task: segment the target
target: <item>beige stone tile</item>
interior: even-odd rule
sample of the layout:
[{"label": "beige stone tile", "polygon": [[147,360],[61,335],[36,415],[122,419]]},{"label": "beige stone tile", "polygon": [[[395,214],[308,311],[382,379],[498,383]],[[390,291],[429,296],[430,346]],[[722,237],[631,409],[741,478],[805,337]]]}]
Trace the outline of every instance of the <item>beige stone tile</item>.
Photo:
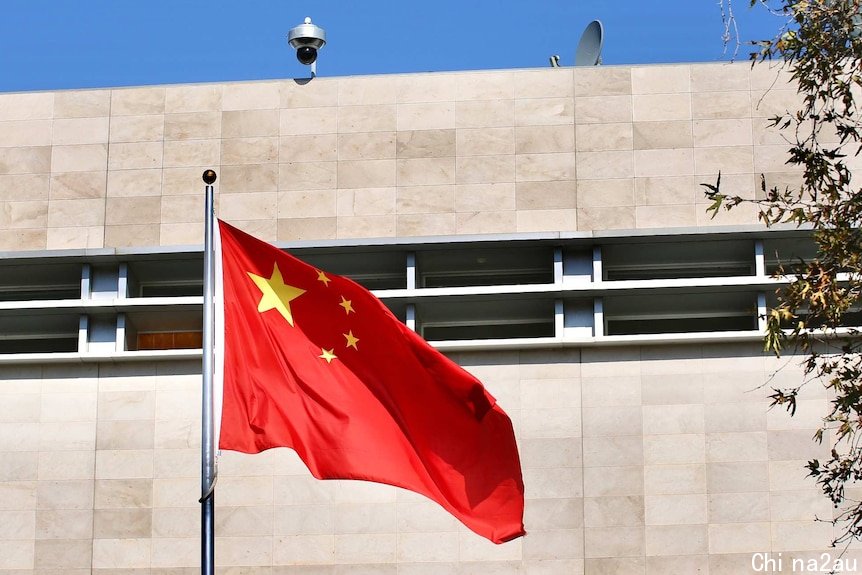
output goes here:
[{"label": "beige stone tile", "polygon": [[[150,575],[194,575],[199,568],[200,562],[200,537],[187,537],[185,538],[167,538],[159,540],[157,545],[153,546],[151,558],[152,569],[150,571]],[[255,572],[239,568],[243,571],[251,574]],[[264,575],[268,575],[268,571],[263,571]],[[185,567],[177,567],[179,565]]]},{"label": "beige stone tile", "polygon": [[12,510],[10,511],[0,511],[0,541],[17,540],[34,540],[36,531],[36,510]]},{"label": "beige stone tile", "polygon": [[662,121],[660,122],[636,122],[633,126],[633,143],[634,149],[684,148],[692,147],[693,143],[692,130],[692,123],[688,121]]},{"label": "beige stone tile", "polygon": [[609,95],[607,96],[580,96],[575,98],[575,118],[577,124],[587,124],[602,123],[600,124],[632,122],[632,95]]},{"label": "beige stone tile", "polygon": [[170,114],[174,113],[217,112],[221,110],[223,85],[181,85],[179,86],[167,86],[165,90],[165,112]]},{"label": "beige stone tile", "polygon": [[709,536],[709,550],[710,554],[723,553],[749,553],[756,552],[771,548],[770,541],[770,524],[765,522],[759,523],[712,524],[708,526]]},{"label": "beige stone tile", "polygon": [[[216,529],[221,537],[244,537],[265,536],[273,534],[273,527],[274,507],[219,507],[216,519]],[[286,514],[301,513],[304,510],[295,510],[291,508],[280,508],[281,512]]]},{"label": "beige stone tile", "polygon": [[580,67],[573,70],[575,91],[575,96],[602,96],[632,94],[632,67],[614,67],[604,67],[598,68]]},{"label": "beige stone tile", "polygon": [[399,131],[396,136],[396,158],[417,158],[448,157],[455,156],[456,142],[455,130],[449,129],[427,129],[412,131]]},{"label": "beige stone tile", "polygon": [[455,128],[468,128],[514,127],[514,104],[512,100],[492,100],[490,101],[458,101],[455,105]]},{"label": "beige stone tile", "polygon": [[681,434],[704,433],[704,410],[702,405],[656,405],[654,406],[643,406],[643,422],[645,434]]},{"label": "beige stone tile", "polygon": [[441,102],[403,103],[397,106],[396,126],[398,131],[431,130],[443,130],[455,128],[455,103],[450,101]]},{"label": "beige stone tile", "polygon": [[222,477],[220,483],[221,506],[258,506],[273,505],[273,478],[269,476],[261,476],[259,477]]},{"label": "beige stone tile", "polygon": [[[694,156],[695,174],[715,176],[719,171],[723,174],[750,174],[758,168],[754,165],[753,151],[751,146],[736,146],[732,147],[694,148]],[[764,147],[758,147],[754,149],[758,151]]]},{"label": "beige stone tile", "polygon": [[632,96],[632,117],[635,122],[685,120],[691,119],[691,99],[690,94],[670,93],[668,94],[644,94]]},{"label": "beige stone tile", "polygon": [[279,196],[278,192],[255,192],[257,193],[221,194],[219,201],[219,209],[220,217],[231,220],[269,220],[276,219]]},{"label": "beige stone tile", "polygon": [[41,422],[58,421],[92,421],[96,419],[96,393],[79,392],[75,393],[42,393]]},{"label": "beige stone tile", "polygon": [[208,140],[166,141],[164,147],[163,163],[165,167],[215,166],[219,165],[220,149],[220,141],[216,139]]},{"label": "beige stone tile", "polygon": [[570,98],[574,96],[574,82],[572,68],[562,67],[551,69],[520,70],[514,71],[514,98]]},{"label": "beige stone tile", "polygon": [[485,156],[459,157],[455,159],[455,184],[477,184],[515,182],[515,157],[508,155],[498,155],[496,156]]},{"label": "beige stone tile", "polygon": [[395,77],[395,84],[396,102],[401,103],[415,103],[428,102],[451,101],[455,100],[455,83],[452,79],[452,74],[410,74]]},{"label": "beige stone tile", "polygon": [[81,480],[48,480],[38,481],[36,489],[37,509],[92,509],[93,503],[93,479],[83,479]]},{"label": "beige stone tile", "polygon": [[[95,482],[95,496],[94,509],[143,508],[153,508],[153,479],[100,479]],[[91,482],[91,493],[93,491]]]},{"label": "beige stone tile", "polygon": [[143,169],[139,170],[125,170],[109,171],[107,175],[107,183],[104,183],[105,173],[94,173],[94,178],[100,176],[102,180],[101,187],[107,186],[106,191],[108,197],[158,196],[161,190],[162,178],[162,172],[158,169]]},{"label": "beige stone tile", "polygon": [[512,72],[504,71],[492,71],[490,72],[468,72],[453,74],[450,79],[454,79],[455,89],[455,99],[459,101],[470,100],[491,100],[512,98],[514,93],[514,78]]},{"label": "beige stone tile", "polygon": [[743,63],[718,63],[714,64],[691,64],[691,91],[696,92],[721,92],[733,90],[747,91],[750,87],[749,80],[750,66]]},{"label": "beige stone tile", "polygon": [[279,108],[298,108],[331,107],[338,106],[338,85],[342,78],[317,78],[313,81],[301,80],[288,80],[278,83],[280,99]]},{"label": "beige stone tile", "polygon": [[93,479],[95,454],[88,451],[56,451],[54,452],[40,452],[38,464],[38,480],[64,480]]},{"label": "beige stone tile", "polygon": [[95,421],[67,422],[66,421],[44,422],[40,424],[38,433],[39,437],[38,449],[43,451],[54,450],[90,450],[95,449],[96,426]]},{"label": "beige stone tile", "polygon": [[585,437],[594,437],[633,436],[642,434],[642,419],[640,406],[615,406],[613,407],[586,407],[582,408],[583,418],[583,433]]},{"label": "beige stone tile", "polygon": [[52,142],[52,120],[12,120],[0,122],[0,147],[50,146]]},{"label": "beige stone tile", "polygon": [[159,238],[159,225],[155,224],[140,224],[136,225],[128,224],[110,225],[105,226],[105,243],[106,247],[138,247],[145,246],[160,245]]},{"label": "beige stone tile", "polygon": [[399,533],[396,547],[398,561],[406,563],[412,562],[433,564],[449,560],[458,555],[458,536],[456,532],[436,533],[429,539],[428,535],[423,533]]},{"label": "beige stone tile", "polygon": [[69,172],[67,173],[56,173],[52,175],[50,182],[50,200],[69,200],[103,198],[106,194],[105,172]]},{"label": "beige stone tile", "polygon": [[387,187],[395,186],[396,180],[396,160],[386,159],[388,160],[370,160],[342,161],[337,163],[337,180],[339,188],[354,188]]},{"label": "beige stone tile", "polygon": [[665,205],[661,206],[636,206],[635,211],[635,216],[637,228],[662,227],[683,227],[696,225],[697,219],[697,215],[695,206],[687,205]]},{"label": "beige stone tile", "polygon": [[577,150],[591,152],[613,150],[631,150],[633,146],[632,123],[615,123],[613,124],[581,124],[577,125],[575,141],[577,145]]},{"label": "beige stone tile", "polygon": [[280,109],[279,134],[283,136],[288,135],[318,134],[333,133],[337,132],[337,124],[338,116],[337,109],[330,107],[312,107],[314,108]]},{"label": "beige stone tile", "polygon": [[[337,156],[339,160],[391,159],[396,157],[396,132],[368,132],[367,133],[341,134],[337,135]],[[308,136],[300,136],[304,139]]]},{"label": "beige stone tile", "polygon": [[599,180],[581,180],[577,182],[576,191],[576,205],[582,208],[628,206],[634,206],[634,188],[632,179],[625,179]]},{"label": "beige stone tile", "polygon": [[522,232],[559,231],[572,231],[576,229],[577,214],[575,209],[551,209],[547,210],[539,210],[517,211],[517,231]]},{"label": "beige stone tile", "polygon": [[[160,141],[164,138],[165,116],[160,114],[133,116],[115,116],[111,118],[110,125],[110,138],[111,142],[131,142]],[[80,143],[91,143],[89,142],[77,142]]]},{"label": "beige stone tile", "polygon": [[[55,172],[104,171],[106,167],[108,158],[108,146],[104,144],[55,146],[51,150],[51,169]],[[43,148],[29,148],[33,150],[39,150]]]},{"label": "beige stone tile", "polygon": [[554,153],[552,154],[520,154],[515,157],[515,182],[540,182],[570,180],[575,180],[575,153]]},{"label": "beige stone tile", "polygon": [[228,111],[271,109],[279,108],[280,100],[280,85],[274,82],[248,82],[227,84],[223,85],[222,102],[222,110]]},{"label": "beige stone tile", "polygon": [[695,93],[691,94],[692,116],[695,119],[740,118],[746,118],[750,116],[751,104],[750,92],[746,91],[731,91],[727,92],[717,92]]},{"label": "beige stone tile", "polygon": [[634,150],[634,176],[639,177],[666,176],[676,176],[694,174],[696,154],[693,154],[691,149],[679,149]]},{"label": "beige stone tile", "polygon": [[226,111],[222,113],[221,122],[221,134],[223,138],[241,138],[279,136],[279,111],[275,109],[267,109],[265,110],[248,110]]},{"label": "beige stone tile", "polygon": [[90,539],[83,540],[43,540],[35,542],[34,565],[38,573],[45,571],[49,573],[52,568],[64,573],[73,573],[78,569],[89,569],[91,565],[92,550]]},{"label": "beige stone tile", "polygon": [[[203,171],[200,167],[188,168],[166,168],[157,171],[161,172],[162,178],[161,192],[163,196],[178,195],[201,194],[203,184],[201,178]],[[222,187],[221,183],[222,171],[218,172],[219,179],[217,186],[218,190]]]},{"label": "beige stone tile", "polygon": [[120,88],[111,90],[111,105],[110,112],[112,116],[130,115],[163,114],[165,110],[165,97],[166,89],[162,87],[143,87],[139,88]]},{"label": "beige stone tile", "polygon": [[274,566],[283,565],[329,565],[335,563],[335,536],[331,534],[323,534],[319,535],[290,535],[274,537],[272,541],[273,552],[271,561]]},{"label": "beige stone tile", "polygon": [[770,461],[781,460],[791,460],[803,458],[810,459],[823,459],[829,457],[830,449],[828,443],[818,443],[812,439],[814,429],[807,430],[768,431],[768,456]]},{"label": "beige stone tile", "polygon": [[97,452],[95,473],[98,479],[133,479],[148,478],[153,476],[153,450],[102,450]]},{"label": "beige stone tile", "polygon": [[164,140],[211,139],[221,137],[221,114],[217,112],[190,112],[184,113],[165,114],[164,119]]},{"label": "beige stone tile", "polygon": [[765,431],[767,419],[767,406],[765,402],[733,403],[707,405],[705,409],[706,432],[744,432]]},{"label": "beige stone tile", "polygon": [[278,138],[272,137],[263,137],[259,138],[249,138],[227,139],[221,140],[221,164],[224,165],[269,163],[278,161]]},{"label": "beige stone tile", "polygon": [[631,151],[603,151],[599,152],[581,152],[576,155],[577,180],[584,180],[598,179],[603,180],[617,178],[632,178],[635,174],[634,156]]},{"label": "beige stone tile", "polygon": [[511,183],[499,183],[497,184],[459,184],[454,186],[454,209],[458,212],[482,212],[490,209],[511,210],[515,209],[515,185]]},{"label": "beige stone tile", "polygon": [[396,234],[399,236],[422,236],[451,235],[455,233],[455,222],[454,213],[444,214],[404,214],[396,216]]},{"label": "beige stone tile", "polygon": [[105,225],[134,224],[159,223],[161,210],[160,197],[124,197],[122,198],[107,198],[105,212]]},{"label": "beige stone tile", "polygon": [[635,190],[635,201],[637,205],[647,205],[651,206],[681,204],[694,204],[702,194],[702,188],[696,184],[696,178],[689,176],[656,176],[658,177],[635,178],[634,182]]},{"label": "beige stone tile", "polygon": [[660,435],[644,436],[644,460],[647,465],[668,464],[688,464],[703,463],[705,459],[706,443],[702,434],[677,434],[675,435]]},{"label": "beige stone tile", "polygon": [[785,115],[799,110],[802,104],[801,96],[795,90],[785,89],[780,89],[776,87],[763,90],[757,90],[753,89],[751,93],[751,110],[750,114],[752,118],[769,118],[780,115]]},{"label": "beige stone tile", "polygon": [[391,187],[385,188],[366,188],[343,190],[336,190],[336,212],[338,216],[386,215],[395,213],[395,207],[396,189]]},{"label": "beige stone tile", "polygon": [[151,552],[152,541],[148,538],[124,538],[122,539],[95,539],[92,543],[92,564],[94,568],[114,569],[150,568]]},{"label": "beige stone tile", "polygon": [[184,223],[202,222],[204,214],[204,198],[200,196],[166,196],[161,198],[161,215],[160,222],[162,225]]},{"label": "beige stone tile", "polygon": [[[394,237],[396,229],[396,217],[393,213],[385,215],[355,216],[339,216],[333,226],[328,225],[317,232],[317,237],[325,238],[329,237],[336,238],[385,237]],[[334,218],[315,218],[320,221],[327,220],[334,220]],[[320,235],[325,231],[329,236]]]},{"label": "beige stone tile", "polygon": [[[750,494],[760,496],[760,501],[756,504],[763,508],[763,516],[770,518],[773,522],[794,521],[809,521],[816,517],[821,518],[830,517],[833,513],[831,500],[824,495],[819,488],[813,489],[770,493],[768,502],[764,501],[763,493]],[[753,519],[758,521],[767,519]]]},{"label": "beige stone tile", "polygon": [[[5,482],[36,481],[37,478],[38,462],[38,454],[35,452],[0,452],[0,481]],[[5,524],[0,520],[0,532],[1,534]]]},{"label": "beige stone tile", "polygon": [[577,198],[575,181],[561,181],[535,182],[517,182],[515,190],[516,209],[521,210],[550,209],[571,208],[577,207]]},{"label": "beige stone tile", "polygon": [[727,433],[709,433],[706,437],[707,460],[711,462],[765,461],[767,457],[767,434],[763,432],[729,432]]},{"label": "beige stone tile", "polygon": [[27,147],[25,148],[0,148],[0,175],[15,174],[48,173],[51,171],[52,158],[52,147]]},{"label": "beige stone tile", "polygon": [[93,511],[89,509],[66,510],[60,509],[40,510],[35,513],[35,536],[36,540],[55,539],[91,539],[93,534]]},{"label": "beige stone tile", "polygon": [[653,525],[645,527],[646,537],[646,555],[651,556],[665,556],[678,557],[688,555],[701,555],[705,556],[707,552],[708,536],[706,525]]},{"label": "beige stone tile", "polygon": [[[157,168],[162,168],[163,154],[163,142],[144,142],[142,143],[111,143],[107,151],[108,169],[113,170]],[[98,165],[94,164],[91,169],[98,169]],[[56,163],[56,146],[55,149],[55,165]]]},{"label": "beige stone tile", "polygon": [[602,557],[612,557],[643,556],[645,551],[644,532],[644,527],[622,527],[584,528],[584,541],[585,557],[589,558]]},{"label": "beige stone tile", "polygon": [[545,97],[532,99],[517,99],[514,103],[514,118],[516,126],[563,125],[572,125],[574,121],[574,98],[553,98]]},{"label": "beige stone tile", "polygon": [[187,223],[176,223],[168,224],[164,223],[160,224],[158,232],[159,236],[160,245],[166,246],[185,245],[195,245],[200,243],[200,238],[203,237],[204,229],[203,222],[198,222],[191,225]]},{"label": "beige stone tile", "polygon": [[34,250],[42,250],[46,249],[47,239],[47,234],[46,230],[25,229],[9,230],[0,229],[0,250],[7,251]]},{"label": "beige stone tile", "polygon": [[0,201],[44,200],[49,198],[50,180],[48,174],[17,174],[15,175],[0,175]]},{"label": "beige stone tile", "polygon": [[805,521],[787,522],[773,522],[771,525],[773,548],[778,551],[787,551],[808,550],[820,552],[814,555],[823,564],[822,550],[829,547],[834,537],[832,526],[824,522],[815,522],[812,517]]},{"label": "beige stone tile", "polygon": [[632,94],[674,94],[690,91],[691,66],[687,65],[675,65],[663,66],[651,65],[649,66],[636,66],[631,68],[632,88]]},{"label": "beige stone tile", "polygon": [[[573,152],[575,148],[575,132],[571,125],[553,125],[549,126],[532,126],[516,127],[514,133],[514,143],[515,153],[520,154],[566,152]],[[511,153],[511,140],[506,140],[507,148],[500,149],[498,153]],[[483,148],[482,142],[476,142],[476,155],[480,155]],[[459,141],[459,155],[462,155],[461,148]],[[491,151],[486,153],[495,153]]]},{"label": "beige stone tile", "polygon": [[551,561],[555,568],[560,560],[571,560],[573,564],[582,560],[584,552],[583,547],[583,530],[578,529],[574,530],[554,530],[545,533],[541,541],[537,539],[532,541],[524,540],[524,546],[523,555],[525,560],[532,561]]},{"label": "beige stone tile", "polygon": [[746,492],[741,493],[720,493],[710,494],[708,500],[709,523],[742,523],[765,522],[770,521],[770,499],[762,492]]},{"label": "beige stone tile", "polygon": [[674,494],[672,495],[648,495],[644,498],[645,518],[646,525],[699,525],[707,523],[707,496],[703,494]]},{"label": "beige stone tile", "polygon": [[229,166],[225,166],[221,168],[217,185],[220,193],[274,192],[278,190],[278,164],[256,164]]},{"label": "beige stone tile", "polygon": [[339,106],[337,110],[337,133],[378,132],[388,132],[396,130],[397,123],[396,108],[394,104],[383,104],[379,105],[351,106]]},{"label": "beige stone tile", "polygon": [[31,93],[8,93],[0,95],[0,121],[9,120],[22,120],[49,119],[53,118],[54,93],[48,92],[35,92]]},{"label": "beige stone tile", "polygon": [[279,139],[279,157],[282,161],[301,162],[313,162],[334,161],[338,159],[337,146],[337,138],[335,134],[323,134],[321,135],[289,136],[284,136]]},{"label": "beige stone tile", "polygon": [[749,76],[750,88],[753,90],[763,90],[773,88],[789,87],[793,85],[791,72],[785,63],[780,61],[773,61],[769,62],[764,62],[753,67],[749,71]]},{"label": "beige stone tile", "polygon": [[97,438],[96,443],[97,449],[107,449],[111,450],[126,449],[152,449],[154,445],[154,421],[99,421],[97,428]]},{"label": "beige stone tile", "polygon": [[588,207],[577,209],[578,230],[583,231],[590,230],[613,229],[633,229],[635,226],[635,211],[634,207]]},{"label": "beige stone tile", "polygon": [[701,464],[684,464],[682,465],[649,465],[644,468],[644,491],[648,495],[698,494],[706,492],[706,466]]},{"label": "beige stone tile", "polygon": [[640,496],[610,496],[606,497],[587,498],[583,499],[583,512],[584,526],[588,528],[622,526],[631,526],[644,525],[644,498]]},{"label": "beige stone tile", "polygon": [[2,211],[0,211],[0,226],[11,229],[28,228],[45,228],[47,223],[48,201],[34,201],[32,202],[10,202],[3,204]]},{"label": "beige stone tile", "polygon": [[[280,192],[277,196],[277,215],[278,219],[295,218],[314,218],[331,217],[336,215],[336,192],[332,190],[308,190],[310,191],[287,192]],[[241,203],[243,195],[236,195],[237,201]]]},{"label": "beige stone tile", "polygon": [[35,481],[5,481],[0,484],[0,509],[7,510],[22,510],[31,511],[37,508],[37,482]]},{"label": "beige stone tile", "polygon": [[722,146],[741,146],[752,145],[752,125],[750,119],[711,119],[693,121],[692,128],[695,145],[699,147]]},{"label": "beige stone tile", "polygon": [[[518,129],[524,131],[521,136],[525,150],[533,148],[544,151],[559,151],[558,143],[563,146],[561,142],[540,140],[537,131],[541,129],[543,135],[549,135],[551,130],[559,133],[558,127],[527,128],[514,129],[510,127],[498,128],[456,129],[456,148],[458,156],[488,155],[511,154],[515,152],[515,133]],[[562,131],[567,131],[564,126]]]},{"label": "beige stone tile", "polygon": [[[455,183],[456,171],[456,160],[452,157],[438,157],[436,158],[422,158],[400,159],[395,161],[395,182],[399,186],[450,185]],[[339,185],[341,188],[341,178],[339,178]]]},{"label": "beige stone tile", "polygon": [[338,104],[342,106],[349,105],[386,104],[395,103],[395,92],[392,88],[392,83],[390,79],[385,77],[345,77],[339,79],[337,86]]},{"label": "beige stone tile", "polygon": [[54,92],[53,117],[57,119],[107,116],[110,111],[110,102],[111,94],[109,90],[75,90]]},{"label": "beige stone tile", "polygon": [[[646,559],[646,575],[659,575],[667,573],[709,573],[709,563],[707,555],[689,555],[687,556],[648,556]],[[673,529],[669,529],[665,527],[654,527],[647,530],[648,550],[650,547],[650,541],[658,540],[655,536],[662,532],[669,533],[672,540],[673,534]]]},{"label": "beige stone tile", "polygon": [[[764,146],[754,146],[754,162],[753,169],[756,173],[773,172],[798,172],[800,169],[798,165],[788,164],[789,155],[787,145],[764,145]],[[740,167],[736,169],[741,171],[743,164],[742,160],[738,161]],[[739,155],[742,156],[742,150],[739,150]]]},{"label": "beige stone tile", "polygon": [[395,199],[396,214],[445,213],[454,211],[454,185],[441,185],[439,186],[417,186],[413,187],[405,186],[400,187],[396,190]]}]

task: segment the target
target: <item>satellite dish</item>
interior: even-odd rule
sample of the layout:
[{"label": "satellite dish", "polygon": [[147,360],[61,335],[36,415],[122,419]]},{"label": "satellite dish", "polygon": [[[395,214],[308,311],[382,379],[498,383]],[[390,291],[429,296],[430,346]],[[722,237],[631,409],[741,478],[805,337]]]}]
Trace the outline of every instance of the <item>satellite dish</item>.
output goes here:
[{"label": "satellite dish", "polygon": [[601,64],[601,52],[603,44],[603,28],[602,23],[598,20],[593,20],[585,29],[580,39],[575,56],[575,66],[593,66]]}]

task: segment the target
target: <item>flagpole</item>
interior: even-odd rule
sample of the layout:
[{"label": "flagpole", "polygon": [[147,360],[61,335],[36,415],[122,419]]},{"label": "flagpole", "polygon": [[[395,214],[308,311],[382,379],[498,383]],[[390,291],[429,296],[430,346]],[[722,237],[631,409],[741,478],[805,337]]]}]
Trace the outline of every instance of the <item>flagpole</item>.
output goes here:
[{"label": "flagpole", "polygon": [[204,172],[202,178],[205,184],[204,296],[203,322],[202,401],[201,489],[201,575],[214,575],[215,566],[214,558],[215,542],[214,513],[215,459],[213,401],[214,310],[213,305],[214,283],[214,246],[213,242],[214,224],[214,190],[213,185],[217,177],[216,172],[210,169]]}]

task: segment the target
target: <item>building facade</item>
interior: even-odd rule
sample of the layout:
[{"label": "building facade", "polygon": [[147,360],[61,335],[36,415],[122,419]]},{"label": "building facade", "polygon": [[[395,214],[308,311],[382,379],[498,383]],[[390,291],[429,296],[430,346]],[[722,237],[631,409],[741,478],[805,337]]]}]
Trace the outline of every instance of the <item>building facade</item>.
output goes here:
[{"label": "building facade", "polygon": [[702,185],[721,175],[723,190],[755,198],[762,173],[768,186],[795,183],[799,174],[785,164],[787,144],[768,117],[795,108],[799,98],[785,73],[765,65],[687,64],[683,65],[467,72],[0,94],[0,575],[189,575],[198,571],[203,197],[202,170],[215,168],[218,216],[331,272],[351,276],[370,288],[404,321],[482,380],[516,424],[526,488],[526,537],[496,547],[472,533],[428,500],[394,488],[358,482],[314,481],[290,450],[221,455],[216,500],[217,564],[224,575],[365,574],[624,574],[793,572],[794,562],[841,560],[849,573],[858,552],[830,549],[832,507],[806,475],[804,463],[830,449],[810,441],[829,403],[824,389],[809,386],[794,418],[768,407],[769,388],[801,382],[799,362],[762,353],[761,320],[777,284],[769,275],[782,260],[812,253],[807,235],[792,229],[765,230],[749,206],[709,218]]}]

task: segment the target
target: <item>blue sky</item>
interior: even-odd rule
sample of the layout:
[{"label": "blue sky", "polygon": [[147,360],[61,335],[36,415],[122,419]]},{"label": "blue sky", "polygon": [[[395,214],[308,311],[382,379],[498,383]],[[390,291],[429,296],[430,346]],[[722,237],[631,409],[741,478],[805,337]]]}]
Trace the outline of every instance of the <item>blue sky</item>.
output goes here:
[{"label": "blue sky", "polygon": [[[722,41],[723,26],[717,0],[667,0],[651,2],[596,0],[437,0],[431,1],[391,0],[151,0],[135,2],[128,0],[3,0],[0,15],[0,92],[74,88],[305,77],[309,74],[286,43],[286,32],[308,15],[326,30],[329,42],[319,56],[318,75],[329,76],[478,69],[547,67],[549,55],[560,54],[562,65],[571,65],[581,31],[593,18],[602,20],[605,31],[604,64],[619,64],[729,60],[733,50],[724,53]],[[748,9],[748,0],[734,0],[742,40],[772,37],[782,22],[761,8]],[[743,46],[736,59],[747,59],[748,48]]]}]

